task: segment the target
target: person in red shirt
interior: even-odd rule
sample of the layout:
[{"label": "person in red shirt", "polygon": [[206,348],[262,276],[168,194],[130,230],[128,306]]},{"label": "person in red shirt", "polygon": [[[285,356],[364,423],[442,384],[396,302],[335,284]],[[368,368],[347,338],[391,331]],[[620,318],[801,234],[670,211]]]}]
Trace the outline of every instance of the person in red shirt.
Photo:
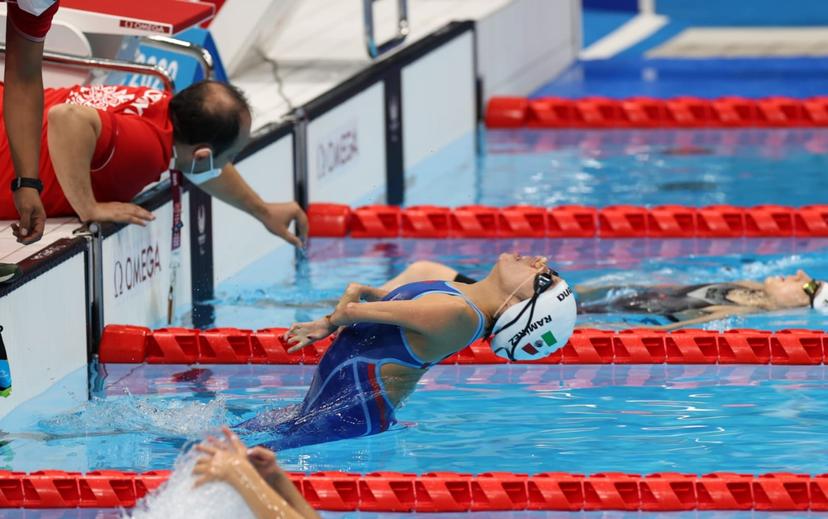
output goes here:
[{"label": "person in red shirt", "polygon": [[[159,180],[162,173],[170,169],[181,170],[186,178],[213,196],[256,217],[268,230],[300,248],[307,234],[307,217],[296,203],[267,203],[245,182],[231,162],[237,153],[249,142],[251,119],[250,109],[242,93],[231,85],[215,81],[201,81],[174,95],[150,88],[115,85],[83,86],[46,90],[44,95],[46,119],[41,136],[43,152],[40,158],[39,171],[43,186],[42,198],[47,214],[54,216],[76,215],[83,221],[132,223],[143,225],[154,218],[150,212],[130,202],[146,186]],[[11,180],[11,155],[4,139],[0,143],[0,183]],[[9,199],[11,195],[0,190],[0,219],[13,217]],[[298,237],[289,231],[289,227],[295,221],[297,225]],[[0,134],[7,133],[4,125]]]},{"label": "person in red shirt", "polygon": [[19,242],[27,244],[39,240],[43,233],[46,215],[38,193],[38,162],[43,105],[42,59],[44,40],[51,26],[52,19],[59,6],[58,0],[7,0],[6,46],[3,105],[14,108],[4,111],[4,121],[9,130],[6,138],[10,147],[16,182],[13,186],[10,182],[0,186],[2,190],[13,189],[13,202],[17,213],[12,216],[19,221],[13,225],[13,231]]}]

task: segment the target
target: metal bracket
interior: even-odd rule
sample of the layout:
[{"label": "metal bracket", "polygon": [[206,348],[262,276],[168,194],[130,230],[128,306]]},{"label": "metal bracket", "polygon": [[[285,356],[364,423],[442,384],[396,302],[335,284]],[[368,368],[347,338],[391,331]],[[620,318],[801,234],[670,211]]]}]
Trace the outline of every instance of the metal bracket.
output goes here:
[{"label": "metal bracket", "polygon": [[381,44],[377,44],[375,36],[375,27],[374,20],[373,5],[376,0],[363,0],[364,32],[365,43],[369,56],[374,59],[404,42],[410,31],[408,19],[407,0],[398,0],[398,12],[397,35]]},{"label": "metal bracket", "polygon": [[85,257],[87,304],[86,312],[87,322],[87,355],[90,362],[97,356],[99,343],[103,333],[104,324],[103,299],[103,259],[102,244],[103,238],[100,225],[94,222],[77,230],[72,234],[86,240],[86,250]]},{"label": "metal bracket", "polygon": [[[140,64],[127,61],[92,57],[88,58],[68,54],[52,52],[43,52],[43,62],[59,65],[84,69],[99,69],[123,72],[153,76],[158,78],[163,82],[165,90],[172,92],[175,88],[174,81],[168,72],[158,66]],[[4,44],[0,44],[0,55],[5,55],[6,47]]]},{"label": "metal bracket", "polygon": [[211,53],[205,48],[187,41],[177,39],[164,36],[148,36],[140,38],[141,43],[145,45],[173,52],[190,55],[199,61],[205,79],[212,79],[214,72],[215,61]]}]

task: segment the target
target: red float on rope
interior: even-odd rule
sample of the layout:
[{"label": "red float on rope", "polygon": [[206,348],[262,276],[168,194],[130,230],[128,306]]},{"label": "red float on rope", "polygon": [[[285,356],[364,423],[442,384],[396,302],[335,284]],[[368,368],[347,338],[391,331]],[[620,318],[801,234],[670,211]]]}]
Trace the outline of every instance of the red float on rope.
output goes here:
[{"label": "red float on rope", "polygon": [[501,235],[499,226],[501,218],[501,211],[497,208],[487,206],[475,205],[457,207],[451,212],[450,221],[450,231],[449,236],[456,238],[483,238]]},{"label": "red float on rope", "polygon": [[[565,473],[543,473],[534,475],[494,472],[476,475],[449,472],[429,473],[421,475],[391,472],[378,472],[365,475],[341,472],[321,472],[313,474],[289,473],[290,479],[312,506],[321,510],[390,512],[453,512],[507,510],[594,511],[600,510],[655,511],[700,510],[825,511],[828,507],[828,475],[809,476],[805,474],[773,473],[758,476],[720,472],[702,476],[674,473],[660,473],[643,476],[616,472],[600,473],[589,476]],[[98,471],[85,474],[49,470],[30,474],[0,471],[0,508],[106,508],[129,507],[169,479],[170,471],[153,471],[140,474],[116,471]]]},{"label": "red float on rope", "polygon": [[752,490],[753,476],[749,475],[721,472],[702,476],[696,480],[697,510],[751,510],[754,504]]},{"label": "red float on rope", "polygon": [[452,208],[433,206],[417,206],[405,209],[394,206],[372,205],[350,211],[344,228],[325,223],[313,229],[312,236],[340,237],[349,233],[353,238],[458,238],[462,239],[477,238],[487,239],[525,237],[583,237],[624,238],[694,238],[779,237],[811,237],[828,236],[828,205],[815,205],[798,208],[770,205],[743,208],[726,205],[718,205],[701,208],[667,205],[651,208],[627,205],[610,206],[599,210],[589,206],[569,205],[550,208],[519,206],[500,208],[475,205]]},{"label": "red float on rope", "polygon": [[[528,364],[717,364],[743,364],[812,365],[824,363],[828,354],[828,332],[808,330],[783,330],[775,332],[739,329],[723,332],[689,329],[666,332],[643,329],[616,330],[576,329],[566,346],[546,358]],[[154,331],[132,326],[108,325],[104,331],[100,353],[102,361],[113,363],[191,364],[196,362],[211,364],[317,364],[334,339],[333,335],[294,353],[287,353],[288,347],[283,337],[287,328],[274,328],[252,331],[229,328],[202,331],[179,328],[164,328]],[[444,360],[441,364],[500,364],[509,362],[494,354],[486,340],[480,340]]]},{"label": "red float on rope", "polygon": [[486,116],[486,124],[489,127],[506,128],[517,128],[525,126],[527,121],[529,106],[529,101],[525,98],[503,97],[494,98],[490,101]]},{"label": "red float on rope", "polygon": [[521,205],[505,207],[500,210],[499,219],[499,237],[506,238],[528,237],[541,238],[546,236],[547,226],[547,210],[543,208]]},{"label": "red float on rope", "polygon": [[431,206],[413,206],[404,210],[402,214],[402,236],[410,238],[446,238],[450,235],[451,210],[445,207]]},{"label": "red float on rope", "polygon": [[597,235],[598,223],[598,213],[597,209],[589,207],[577,205],[567,205],[554,208],[548,210],[547,217],[547,236],[552,237],[593,237]]},{"label": "red float on rope", "polygon": [[639,483],[641,506],[642,511],[669,511],[692,510],[696,507],[697,500],[695,484],[696,480],[696,475],[673,473],[658,473],[644,477]]},{"label": "red float on rope", "polygon": [[803,100],[783,97],[769,97],[757,100],[733,96],[716,99],[704,99],[693,97],[679,97],[667,99],[636,97],[621,99],[594,97],[571,99],[553,97],[533,99],[493,97],[489,102],[486,113],[486,123],[488,128],[623,128],[627,127],[648,128],[682,127],[687,128],[750,127],[795,127],[828,126],[828,97],[815,97]]},{"label": "red float on rope", "polygon": [[396,206],[372,205],[358,208],[353,211],[351,218],[351,236],[355,238],[390,238],[399,236],[401,227],[401,209]]},{"label": "red float on rope", "polygon": [[309,236],[335,237],[342,237],[348,234],[350,223],[351,210],[349,206],[341,204],[327,203],[315,203],[308,205],[307,214],[310,229]]}]

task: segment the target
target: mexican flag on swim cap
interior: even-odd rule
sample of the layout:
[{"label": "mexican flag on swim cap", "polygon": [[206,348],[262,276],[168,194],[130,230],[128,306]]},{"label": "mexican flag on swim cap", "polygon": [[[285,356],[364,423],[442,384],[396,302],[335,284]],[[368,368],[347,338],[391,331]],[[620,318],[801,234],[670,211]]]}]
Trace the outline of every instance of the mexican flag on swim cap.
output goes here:
[{"label": "mexican flag on swim cap", "polygon": [[[532,297],[512,306],[500,316],[495,324],[490,342],[493,352],[500,357],[511,360],[535,360],[543,358],[564,346],[574,331],[577,310],[574,295],[566,282],[561,279],[553,286],[538,296],[535,302],[534,311],[529,307],[532,303]],[[503,328],[521,313],[520,318],[510,326]]]}]

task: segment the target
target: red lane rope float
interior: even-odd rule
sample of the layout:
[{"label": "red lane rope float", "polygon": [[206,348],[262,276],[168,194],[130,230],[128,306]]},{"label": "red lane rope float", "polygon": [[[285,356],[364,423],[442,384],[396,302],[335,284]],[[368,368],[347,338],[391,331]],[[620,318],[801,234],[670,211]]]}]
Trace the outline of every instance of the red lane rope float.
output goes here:
[{"label": "red lane rope float", "polygon": [[776,205],[761,205],[747,208],[725,205],[717,205],[700,208],[666,205],[651,208],[626,205],[609,206],[601,209],[586,206],[570,205],[551,208],[516,206],[501,208],[477,205],[450,208],[435,206],[416,206],[407,208],[373,205],[353,209],[341,204],[311,204],[308,210],[311,236],[326,237],[383,238],[518,238],[522,237],[681,238],[800,237],[828,237],[828,205],[813,205],[796,208]]},{"label": "red lane rope float", "polygon": [[[828,332],[796,329],[773,332],[748,329],[737,329],[724,332],[690,329],[668,332],[640,329],[613,331],[590,329],[578,329],[562,349],[541,360],[521,363],[530,364],[734,364],[817,365],[826,363],[828,355]],[[232,328],[221,328],[202,331],[188,328],[164,328],[152,331],[148,328],[128,325],[108,325],[104,331],[100,346],[100,361],[107,363],[194,364],[317,364],[331,343],[331,337],[291,354],[287,352],[288,346],[282,337],[287,328],[270,328],[256,331]],[[480,340],[441,362],[445,364],[505,364],[509,362],[495,355],[486,340]]]},{"label": "red lane rope float", "polygon": [[[601,510],[656,511],[700,510],[828,511],[828,474],[814,476],[802,474],[772,473],[757,476],[722,472],[703,475],[660,473],[645,476],[612,472],[589,475],[550,472],[532,475],[496,472],[475,475],[449,472],[419,474],[379,472],[362,475],[342,472],[320,472],[312,474],[290,473],[291,480],[313,507],[321,510],[395,512],[440,512],[544,510],[557,511]],[[140,472],[98,471],[85,474],[50,470],[31,473],[0,471],[0,508],[101,508],[130,507],[169,478],[170,471]]]},{"label": "red lane rope float", "polygon": [[569,99],[553,97],[534,99],[510,97],[493,97],[488,104],[486,114],[486,125],[490,128],[722,128],[749,127],[828,127],[828,95],[805,99],[798,99],[783,97],[771,97],[760,99],[750,99],[738,97],[724,97],[716,99],[704,99],[692,97],[679,97],[668,99],[641,97],[618,99],[591,97],[579,99]]}]

